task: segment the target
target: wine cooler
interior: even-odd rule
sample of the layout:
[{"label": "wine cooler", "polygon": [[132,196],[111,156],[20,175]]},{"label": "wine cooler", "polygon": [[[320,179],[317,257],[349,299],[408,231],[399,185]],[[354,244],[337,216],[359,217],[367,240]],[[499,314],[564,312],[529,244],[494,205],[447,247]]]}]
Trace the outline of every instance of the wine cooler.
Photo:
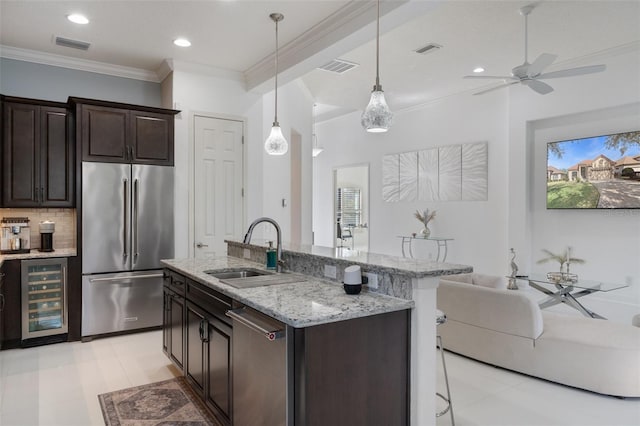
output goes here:
[{"label": "wine cooler", "polygon": [[67,333],[68,329],[67,292],[67,258],[53,258],[46,259],[23,260],[21,264],[22,288],[22,340]]}]

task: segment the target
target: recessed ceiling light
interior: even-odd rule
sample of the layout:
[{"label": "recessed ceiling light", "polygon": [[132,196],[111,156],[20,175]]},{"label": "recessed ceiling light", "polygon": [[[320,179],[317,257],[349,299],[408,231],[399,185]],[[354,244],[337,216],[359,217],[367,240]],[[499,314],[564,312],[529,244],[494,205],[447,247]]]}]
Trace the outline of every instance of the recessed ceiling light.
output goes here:
[{"label": "recessed ceiling light", "polygon": [[88,24],[89,22],[88,18],[81,14],[69,14],[71,15],[67,15],[67,19],[72,22],[78,24]]},{"label": "recessed ceiling light", "polygon": [[173,43],[178,46],[183,47],[187,47],[191,46],[191,42],[188,40],[184,38],[177,38],[179,39],[175,39]]},{"label": "recessed ceiling light", "polygon": [[482,67],[478,67],[474,68],[473,72],[476,73],[481,73],[485,71],[486,70]]}]

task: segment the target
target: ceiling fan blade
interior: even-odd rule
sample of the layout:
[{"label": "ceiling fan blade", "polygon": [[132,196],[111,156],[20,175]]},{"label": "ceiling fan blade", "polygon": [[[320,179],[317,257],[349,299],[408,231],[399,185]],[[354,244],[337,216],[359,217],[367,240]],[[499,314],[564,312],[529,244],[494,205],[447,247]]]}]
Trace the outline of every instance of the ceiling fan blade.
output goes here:
[{"label": "ceiling fan blade", "polygon": [[546,68],[554,62],[557,57],[557,55],[547,53],[543,53],[528,67],[527,72],[528,77],[532,78],[538,75]]},{"label": "ceiling fan blade", "polygon": [[540,79],[557,78],[575,76],[601,72],[606,69],[606,65],[602,64],[600,65],[595,65],[573,68],[557,71],[555,71],[539,75],[537,78]]},{"label": "ceiling fan blade", "polygon": [[496,90],[506,87],[507,87],[511,85],[516,84],[520,81],[515,81],[506,83],[487,89],[473,94],[474,96],[476,95],[480,95]]},{"label": "ceiling fan blade", "polygon": [[553,91],[554,90],[551,86],[546,83],[533,79],[531,80],[525,80],[524,79],[523,84],[529,87],[536,92],[543,95],[547,94]]},{"label": "ceiling fan blade", "polygon": [[463,77],[465,79],[492,79],[513,80],[519,80],[518,78],[511,76],[498,76],[478,75],[468,75]]}]

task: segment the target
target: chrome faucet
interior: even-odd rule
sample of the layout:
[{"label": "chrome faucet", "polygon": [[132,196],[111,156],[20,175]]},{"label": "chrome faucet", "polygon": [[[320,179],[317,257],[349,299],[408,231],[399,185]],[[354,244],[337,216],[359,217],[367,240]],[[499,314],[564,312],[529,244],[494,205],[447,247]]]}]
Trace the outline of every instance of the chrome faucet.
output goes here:
[{"label": "chrome faucet", "polygon": [[265,222],[271,223],[275,227],[277,235],[277,272],[281,272],[284,265],[284,261],[282,257],[282,248],[281,231],[280,227],[277,222],[273,219],[266,217],[260,217],[251,223],[243,241],[244,244],[249,244],[251,239],[254,228],[260,223]]}]

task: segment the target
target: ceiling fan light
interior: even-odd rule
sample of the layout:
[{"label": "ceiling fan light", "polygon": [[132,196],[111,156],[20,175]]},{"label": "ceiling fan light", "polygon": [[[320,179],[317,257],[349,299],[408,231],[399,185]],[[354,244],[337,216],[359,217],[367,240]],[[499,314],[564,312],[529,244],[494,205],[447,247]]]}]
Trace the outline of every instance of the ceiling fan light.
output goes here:
[{"label": "ceiling fan light", "polygon": [[264,146],[267,154],[272,155],[284,155],[288,150],[288,144],[282,133],[282,131],[278,123],[274,121],[274,123],[269,136],[266,140]]},{"label": "ceiling fan light", "polygon": [[361,125],[367,132],[376,133],[386,132],[392,126],[393,115],[386,101],[383,90],[374,90],[371,94],[370,100],[361,117]]}]

